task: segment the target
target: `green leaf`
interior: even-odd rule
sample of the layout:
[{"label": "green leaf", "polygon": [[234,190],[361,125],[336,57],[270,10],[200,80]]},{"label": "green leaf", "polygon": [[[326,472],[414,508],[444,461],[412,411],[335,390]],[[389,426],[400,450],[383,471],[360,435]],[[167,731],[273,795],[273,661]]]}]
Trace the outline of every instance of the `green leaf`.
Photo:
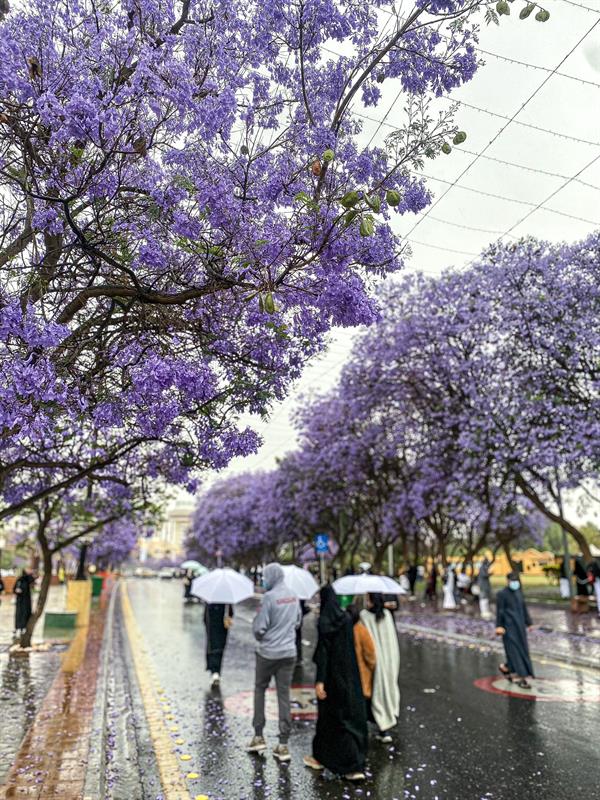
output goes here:
[{"label": "green leaf", "polygon": [[340,202],[346,208],[350,208],[356,204],[360,199],[358,191],[353,190],[346,193],[342,198]]},{"label": "green leaf", "polygon": [[333,150],[331,149],[326,149],[323,154],[321,159],[325,162],[330,162],[334,160],[335,154]]},{"label": "green leaf", "polygon": [[355,209],[350,209],[344,216],[344,228],[347,228],[354,220],[358,215],[359,211]]},{"label": "green leaf", "polygon": [[395,190],[388,190],[386,193],[386,201],[388,205],[393,207],[398,206],[401,201],[401,196],[399,192]]},{"label": "green leaf", "polygon": [[367,237],[371,236],[374,232],[374,221],[372,216],[368,215],[361,220],[360,229],[360,235],[363,237]]},{"label": "green leaf", "polygon": [[550,14],[547,10],[543,9],[539,9],[541,10],[536,14],[535,19],[540,22],[545,22],[550,18]]},{"label": "green leaf", "polygon": [[296,194],[294,199],[301,202],[305,203],[309,203],[311,200],[307,193],[303,191],[301,191]]},{"label": "green leaf", "polygon": [[381,208],[381,200],[380,196],[376,195],[369,195],[371,196],[365,194],[365,201],[370,208],[376,213],[379,213]]},{"label": "green leaf", "polygon": [[445,154],[450,154],[452,149],[450,145],[449,144],[445,142],[442,146],[441,151]]},{"label": "green leaf", "polygon": [[458,131],[455,135],[453,139],[453,144],[455,145],[459,145],[463,143],[466,139],[467,138],[467,134],[463,131]]},{"label": "green leaf", "polygon": [[496,10],[499,15],[510,15],[510,6],[506,0],[499,0],[496,5]]},{"label": "green leaf", "polygon": [[275,313],[275,305],[272,293],[271,292],[267,292],[264,299],[264,308],[267,313],[271,314]]},{"label": "green leaf", "polygon": [[535,3],[529,3],[520,11],[519,18],[522,20],[528,18],[536,6]]}]

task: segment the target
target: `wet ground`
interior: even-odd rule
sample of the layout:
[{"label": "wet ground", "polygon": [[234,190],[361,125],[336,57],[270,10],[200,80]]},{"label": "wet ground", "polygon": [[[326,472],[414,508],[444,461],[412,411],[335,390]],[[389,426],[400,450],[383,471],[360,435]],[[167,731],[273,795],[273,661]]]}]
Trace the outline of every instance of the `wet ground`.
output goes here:
[{"label": "wet ground", "polygon": [[0,654],[0,785],[13,762],[20,745],[53,681],[60,664],[60,653],[54,652],[10,655],[7,652]]},{"label": "wet ground", "polygon": [[[248,757],[243,748],[251,735],[251,693],[253,685],[254,655],[250,624],[253,613],[252,603],[238,608],[225,659],[221,691],[209,690],[204,658],[203,606],[183,604],[179,581],[128,580],[128,589],[134,615],[142,634],[147,658],[164,693],[165,724],[179,758],[184,762],[191,797],[207,795],[211,800],[347,800],[354,798],[377,800],[482,800],[562,800],[569,796],[594,796],[599,766],[600,672],[545,664],[537,665],[537,699],[507,695],[510,686],[497,678],[497,655],[402,635],[402,716],[391,747],[373,741],[369,759],[369,780],[357,788],[337,779],[315,775],[302,766],[302,755],[310,752],[314,723],[305,716],[311,716],[310,690],[298,690],[298,712],[306,718],[296,722],[290,746],[294,758],[289,766],[280,766],[271,758]],[[129,754],[126,773],[137,762],[145,775],[131,800],[156,799],[153,761],[148,754]],[[117,715],[109,724],[109,736],[116,737],[111,759],[120,759],[119,740],[135,741],[131,728]],[[311,686],[314,676],[310,659],[312,647],[307,645],[304,665],[295,675],[296,686]],[[117,695],[112,709],[125,708],[140,741],[139,700],[122,707]],[[270,746],[276,744],[276,721],[267,723],[266,733]],[[306,624],[304,638],[313,639],[313,624]],[[128,800],[113,786],[114,800]],[[126,652],[121,667],[128,670],[129,656]]]}]

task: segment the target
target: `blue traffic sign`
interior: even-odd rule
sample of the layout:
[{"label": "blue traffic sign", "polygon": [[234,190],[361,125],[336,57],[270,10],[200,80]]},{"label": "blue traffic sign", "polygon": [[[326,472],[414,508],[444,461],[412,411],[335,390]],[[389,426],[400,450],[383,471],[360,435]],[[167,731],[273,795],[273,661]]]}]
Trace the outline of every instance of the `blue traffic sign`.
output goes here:
[{"label": "blue traffic sign", "polygon": [[314,541],[314,549],[317,554],[323,554],[329,552],[329,534],[316,534]]}]

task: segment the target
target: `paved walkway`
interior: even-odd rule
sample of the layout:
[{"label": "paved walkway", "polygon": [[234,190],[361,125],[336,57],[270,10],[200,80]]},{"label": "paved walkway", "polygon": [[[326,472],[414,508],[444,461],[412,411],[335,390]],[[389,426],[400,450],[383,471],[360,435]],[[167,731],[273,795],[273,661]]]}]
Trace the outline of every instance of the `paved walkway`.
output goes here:
[{"label": "paved walkway", "polygon": [[[79,800],[83,797],[91,738],[92,725],[108,595],[107,591],[99,604],[91,613],[89,626],[80,626],[62,657],[60,668],[45,698],[23,740],[4,783],[0,785],[0,799],[24,797],[34,800]],[[10,654],[10,660],[38,658],[41,654]]]},{"label": "paved walkway", "polygon": [[[12,644],[12,640],[14,628],[15,606],[16,599],[14,595],[5,593],[0,596],[0,653]],[[45,610],[34,631],[33,642],[38,643],[43,641],[44,620],[46,612],[63,611],[66,606],[66,585],[50,587]],[[37,601],[37,591],[32,596],[32,604],[34,608]]]}]

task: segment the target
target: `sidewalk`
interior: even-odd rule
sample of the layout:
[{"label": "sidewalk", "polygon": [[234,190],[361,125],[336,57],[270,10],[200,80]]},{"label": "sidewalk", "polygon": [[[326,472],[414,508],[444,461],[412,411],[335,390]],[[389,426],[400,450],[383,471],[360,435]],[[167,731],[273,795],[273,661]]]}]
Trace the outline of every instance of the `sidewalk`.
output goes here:
[{"label": "sidewalk", "polygon": [[[5,651],[12,644],[13,638],[16,595],[3,593],[0,597],[0,652]],[[44,640],[43,633],[46,612],[63,611],[66,605],[66,585],[50,587],[45,610],[34,631],[33,643],[38,643]],[[33,592],[32,597],[32,604],[34,608],[37,601],[38,592]]]},{"label": "sidewalk", "polygon": [[[576,615],[567,610],[556,609],[530,603],[529,608],[535,629],[529,633],[530,650],[534,657],[557,660],[600,669],[600,621],[594,614]],[[456,611],[435,611],[428,605],[423,606],[418,600],[404,606],[395,616],[399,630],[410,634],[430,636],[458,644],[475,644],[493,649],[502,649],[501,641],[495,636],[495,622],[483,620],[469,608],[470,614],[460,609]]]}]

